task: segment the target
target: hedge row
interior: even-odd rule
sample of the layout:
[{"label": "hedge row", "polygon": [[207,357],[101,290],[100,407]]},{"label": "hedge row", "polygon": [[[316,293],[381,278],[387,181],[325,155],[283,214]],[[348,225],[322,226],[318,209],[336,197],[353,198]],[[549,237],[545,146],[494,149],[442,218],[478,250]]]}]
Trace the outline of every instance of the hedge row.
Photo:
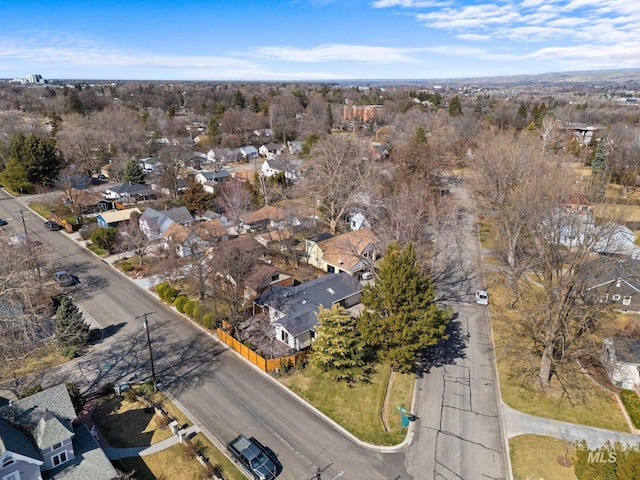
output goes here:
[{"label": "hedge row", "polygon": [[214,329],[217,325],[214,313],[206,311],[202,308],[197,300],[190,299],[175,288],[170,286],[169,282],[164,282],[156,285],[156,291],[160,299],[175,306],[178,312],[185,314],[208,329]]}]

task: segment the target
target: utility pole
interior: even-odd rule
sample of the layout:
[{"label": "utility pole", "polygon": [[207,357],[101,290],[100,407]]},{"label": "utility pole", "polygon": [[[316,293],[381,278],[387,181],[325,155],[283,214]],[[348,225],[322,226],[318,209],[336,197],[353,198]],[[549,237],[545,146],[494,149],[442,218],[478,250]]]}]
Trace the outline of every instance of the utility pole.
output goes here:
[{"label": "utility pole", "polygon": [[153,357],[151,341],[150,336],[150,331],[147,319],[147,316],[156,313],[154,311],[145,313],[142,314],[133,318],[136,319],[143,318],[143,326],[146,331],[146,333],[150,358],[152,377],[154,392],[158,391]]},{"label": "utility pole", "polygon": [[20,213],[22,222],[25,236],[25,240],[28,248],[30,244],[29,240],[28,233],[24,216],[24,212],[21,208]]}]

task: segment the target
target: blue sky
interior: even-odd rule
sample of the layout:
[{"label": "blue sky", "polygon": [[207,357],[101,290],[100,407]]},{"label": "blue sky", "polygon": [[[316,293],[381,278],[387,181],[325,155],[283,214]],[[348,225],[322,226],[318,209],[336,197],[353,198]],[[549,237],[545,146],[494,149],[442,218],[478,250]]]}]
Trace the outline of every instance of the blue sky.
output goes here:
[{"label": "blue sky", "polygon": [[0,78],[21,78],[29,74],[39,74],[48,79],[232,80],[292,81],[297,80],[397,79],[442,79],[626,68],[640,68],[640,0],[296,0],[286,1],[142,0],[3,0],[0,4]]}]

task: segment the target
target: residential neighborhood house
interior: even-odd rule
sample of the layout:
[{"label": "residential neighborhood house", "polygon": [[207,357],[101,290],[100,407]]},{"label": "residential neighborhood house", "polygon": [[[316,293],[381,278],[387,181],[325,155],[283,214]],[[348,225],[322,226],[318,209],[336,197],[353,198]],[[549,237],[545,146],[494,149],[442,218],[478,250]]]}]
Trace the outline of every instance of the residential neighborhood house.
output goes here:
[{"label": "residential neighborhood house", "polygon": [[308,263],[325,272],[334,273],[346,272],[350,275],[357,275],[371,268],[381,255],[377,252],[375,244],[377,239],[371,230],[367,228],[360,229],[336,236],[327,235],[312,237],[305,240],[305,258]]},{"label": "residential neighborhood house", "polygon": [[317,313],[319,307],[329,308],[337,304],[347,309],[352,309],[360,304],[362,289],[361,283],[346,273],[338,273],[324,276],[296,286],[285,287],[277,285],[273,286],[261,294],[254,302],[254,314],[265,313],[275,328],[275,333],[277,340],[285,344],[293,350],[299,351],[310,346],[316,337]]},{"label": "residential neighborhood house", "polygon": [[25,398],[13,401],[0,409],[0,479],[5,480],[40,480],[44,478],[56,480],[110,480],[117,477],[116,471],[87,428],[85,424],[73,425],[77,416],[64,383]]},{"label": "residential neighborhood house", "polygon": [[155,192],[148,186],[140,184],[120,184],[107,188],[103,193],[104,197],[110,200],[117,200],[126,203],[134,203],[138,201],[147,200],[155,195]]},{"label": "residential neighborhood house", "polygon": [[128,208],[130,209],[116,210],[111,210],[99,213],[96,217],[97,222],[99,227],[104,228],[112,227],[116,227],[122,224],[127,222],[131,219],[131,215],[135,213],[139,215],[142,213],[138,208]]},{"label": "residential neighborhood house", "polygon": [[612,383],[620,388],[627,389],[640,389],[640,341],[629,338],[617,337],[605,338],[603,345],[602,363]]},{"label": "residential neighborhood house", "polygon": [[292,181],[298,180],[300,178],[301,162],[292,160],[273,158],[267,158],[263,163],[261,167],[262,176],[269,177],[283,172],[286,178]]},{"label": "residential neighborhood house", "polygon": [[147,208],[142,214],[139,219],[139,225],[141,230],[150,241],[156,240],[164,238],[164,233],[171,225],[175,224],[185,226],[192,224],[195,220],[186,207],[183,206],[164,211],[158,211],[152,208]]}]

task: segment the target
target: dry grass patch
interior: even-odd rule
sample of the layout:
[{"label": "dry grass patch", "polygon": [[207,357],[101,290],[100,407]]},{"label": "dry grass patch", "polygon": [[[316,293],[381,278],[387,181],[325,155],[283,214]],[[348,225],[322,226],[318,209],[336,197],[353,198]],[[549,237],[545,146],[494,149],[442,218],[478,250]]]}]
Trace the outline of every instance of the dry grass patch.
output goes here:
[{"label": "dry grass patch", "polygon": [[146,456],[130,458],[125,459],[115,462],[115,466],[120,470],[127,472],[136,472],[133,478],[137,480],[200,480],[205,470],[203,466],[195,459],[190,458],[183,453],[184,448],[181,444],[177,444],[154,454]]},{"label": "dry grass patch", "polygon": [[573,480],[577,480],[572,467],[562,466],[558,460],[564,461],[565,457],[570,461],[574,451],[568,442],[548,437],[533,435],[523,435],[510,439],[509,444],[514,479]]},{"label": "dry grass patch", "polygon": [[69,359],[59,354],[55,346],[52,342],[47,342],[42,346],[33,350],[26,355],[8,363],[0,369],[0,382],[3,382],[26,376],[38,372],[42,372],[59,365],[66,363]]},{"label": "dry grass patch", "polygon": [[156,414],[153,408],[140,401],[114,395],[110,395],[100,400],[92,414],[92,418],[103,435],[115,447],[129,447],[148,446],[170,437],[172,435],[167,423],[161,416]]},{"label": "dry grass patch", "polygon": [[284,385],[308,401],[322,412],[341,425],[361,440],[378,445],[392,445],[401,443],[407,433],[401,426],[401,417],[396,408],[403,405],[408,410],[411,405],[415,375],[396,373],[391,393],[388,416],[388,421],[391,431],[385,432],[381,418],[381,414],[390,370],[388,366],[378,365],[376,371],[371,377],[369,383],[347,384],[343,382],[338,383],[323,377],[319,371],[309,366],[300,371],[278,378]]}]

